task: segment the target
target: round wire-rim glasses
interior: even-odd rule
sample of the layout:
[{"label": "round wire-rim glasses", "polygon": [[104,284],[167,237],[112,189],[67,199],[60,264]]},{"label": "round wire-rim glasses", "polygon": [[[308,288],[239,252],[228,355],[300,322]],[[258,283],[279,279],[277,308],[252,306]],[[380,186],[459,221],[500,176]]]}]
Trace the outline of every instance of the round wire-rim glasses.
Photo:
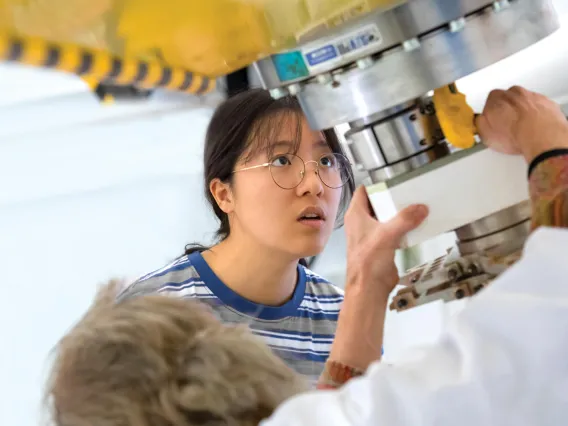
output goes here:
[{"label": "round wire-rim glasses", "polygon": [[300,185],[304,178],[306,173],[306,164],[315,163],[315,172],[323,184],[329,188],[336,189],[343,187],[349,181],[351,174],[349,171],[351,167],[349,160],[345,156],[335,153],[323,154],[318,161],[313,160],[305,161],[297,155],[288,153],[276,155],[268,162],[258,165],[242,168],[234,171],[233,173],[246,171],[261,168],[269,168],[272,178],[276,185],[283,189],[293,189]]}]

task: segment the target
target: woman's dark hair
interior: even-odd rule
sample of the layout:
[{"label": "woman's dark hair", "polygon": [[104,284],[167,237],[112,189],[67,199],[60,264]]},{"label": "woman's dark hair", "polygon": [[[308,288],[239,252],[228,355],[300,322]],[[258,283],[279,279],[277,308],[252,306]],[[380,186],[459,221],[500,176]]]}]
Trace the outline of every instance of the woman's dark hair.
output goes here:
[{"label": "woman's dark hair", "polygon": [[[297,130],[296,145],[299,146],[303,113],[299,103],[295,97],[289,96],[274,100],[268,92],[262,89],[252,89],[240,93],[224,101],[216,110],[209,124],[206,134],[204,153],[204,173],[205,195],[220,223],[216,236],[220,242],[230,235],[229,217],[220,209],[209,189],[211,182],[217,178],[224,182],[231,182],[235,167],[239,160],[252,157],[261,149],[270,149],[271,143],[278,134],[285,123],[290,123],[286,118],[294,120]],[[354,180],[352,176],[343,188],[337,223],[341,227],[344,214],[355,188]],[[333,153],[345,154],[334,130],[324,130],[323,135]],[[207,249],[201,245],[190,244],[185,247],[185,254]]]}]

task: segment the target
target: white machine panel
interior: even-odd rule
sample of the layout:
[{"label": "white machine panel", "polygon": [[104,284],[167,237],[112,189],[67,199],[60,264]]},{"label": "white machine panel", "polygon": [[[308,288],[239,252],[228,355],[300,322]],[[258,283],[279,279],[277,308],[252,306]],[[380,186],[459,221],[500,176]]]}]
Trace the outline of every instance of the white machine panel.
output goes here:
[{"label": "white machine panel", "polygon": [[430,215],[419,228],[408,234],[402,247],[411,247],[443,234],[449,232],[487,216],[527,200],[529,196],[527,181],[527,165],[522,157],[510,156],[497,153],[481,146],[467,150],[433,163],[417,173],[411,173],[402,177],[367,187],[369,198],[377,218],[381,221],[387,221],[394,217],[399,211],[412,204],[424,204],[430,207]]}]

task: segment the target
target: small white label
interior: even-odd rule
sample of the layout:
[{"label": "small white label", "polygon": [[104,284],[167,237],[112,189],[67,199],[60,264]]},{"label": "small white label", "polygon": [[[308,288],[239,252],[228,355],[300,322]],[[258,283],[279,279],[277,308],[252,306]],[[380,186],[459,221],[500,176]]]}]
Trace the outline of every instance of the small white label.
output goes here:
[{"label": "small white label", "polygon": [[377,26],[373,24],[358,29],[342,37],[331,41],[319,47],[315,48],[303,49],[302,52],[307,66],[310,72],[317,72],[343,60],[356,57],[367,50],[373,51],[383,42],[382,37]]}]

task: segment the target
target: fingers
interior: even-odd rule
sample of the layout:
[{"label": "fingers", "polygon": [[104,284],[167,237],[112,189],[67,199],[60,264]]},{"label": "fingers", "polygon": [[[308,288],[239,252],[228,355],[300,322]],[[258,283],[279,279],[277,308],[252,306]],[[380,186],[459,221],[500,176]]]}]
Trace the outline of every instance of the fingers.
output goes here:
[{"label": "fingers", "polygon": [[383,234],[384,238],[392,242],[394,248],[398,248],[406,234],[420,226],[428,215],[429,211],[427,206],[418,204],[410,206],[399,212],[394,218],[387,222],[380,225],[380,232]]},{"label": "fingers", "polygon": [[483,142],[497,151],[509,154],[516,154],[517,152],[511,140],[511,130],[510,126],[517,122],[518,114],[516,107],[519,103],[518,97],[525,96],[521,93],[525,90],[517,87],[508,91],[498,90],[494,90],[490,93],[482,114],[476,117],[475,123],[477,128],[477,131]]}]

